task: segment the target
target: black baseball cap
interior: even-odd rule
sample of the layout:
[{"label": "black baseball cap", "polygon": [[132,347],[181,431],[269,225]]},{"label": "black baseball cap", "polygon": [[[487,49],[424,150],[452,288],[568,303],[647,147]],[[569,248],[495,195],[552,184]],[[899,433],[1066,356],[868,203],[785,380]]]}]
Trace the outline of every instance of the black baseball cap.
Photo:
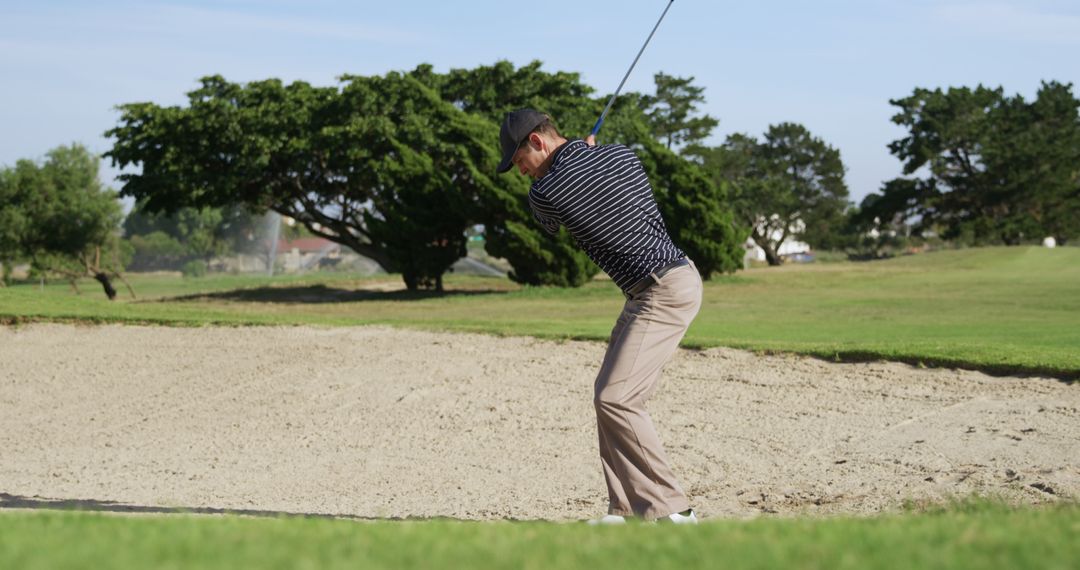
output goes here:
[{"label": "black baseball cap", "polygon": [[497,173],[504,173],[511,169],[513,156],[521,144],[535,128],[547,120],[549,116],[532,109],[520,109],[507,114],[501,126],[500,139],[502,154],[502,160],[497,168]]}]

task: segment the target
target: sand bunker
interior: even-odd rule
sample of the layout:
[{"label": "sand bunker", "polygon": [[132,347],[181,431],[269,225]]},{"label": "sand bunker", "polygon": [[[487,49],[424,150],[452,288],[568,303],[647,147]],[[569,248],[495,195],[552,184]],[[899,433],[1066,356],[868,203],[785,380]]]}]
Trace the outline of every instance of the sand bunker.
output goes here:
[{"label": "sand bunker", "polygon": [[[411,331],[388,328],[172,328],[38,324],[0,330],[0,507],[37,506],[64,499],[89,507],[220,509],[375,517],[450,517],[468,519],[580,519],[604,513],[607,500],[595,444],[591,385],[605,347],[601,344]],[[1080,386],[1040,378],[996,378],[968,371],[919,369],[897,363],[836,364],[798,357],[766,357],[729,349],[678,352],[650,406],[672,463],[697,510],[706,517],[740,517],[758,514],[872,513],[897,507],[906,499],[935,501],[974,493],[998,495],[1018,504],[1073,499],[1080,493]]]}]

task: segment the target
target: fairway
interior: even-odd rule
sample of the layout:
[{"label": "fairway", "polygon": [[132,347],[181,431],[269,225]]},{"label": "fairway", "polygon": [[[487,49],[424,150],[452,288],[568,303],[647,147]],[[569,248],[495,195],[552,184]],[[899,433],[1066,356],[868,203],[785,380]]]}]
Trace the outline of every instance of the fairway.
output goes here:
[{"label": "fairway", "polygon": [[[933,366],[956,366],[998,373],[1034,373],[1072,379],[1080,372],[1080,249],[1019,247],[945,251],[877,262],[798,265],[744,271],[707,282],[702,310],[684,340],[684,346],[703,347],[725,346],[765,351],[784,351],[851,361],[883,359]],[[606,340],[623,298],[609,281],[595,281],[579,289],[523,288],[505,279],[462,276],[449,278],[447,295],[405,292],[397,275],[361,279],[339,274],[276,278],[224,276],[187,280],[163,276],[132,277],[141,300],[105,301],[96,283],[84,283],[82,296],[73,295],[64,283],[52,284],[43,291],[30,284],[0,289],[0,320],[56,319],[191,325],[212,324],[309,324],[334,326],[376,324],[562,339]]]}]

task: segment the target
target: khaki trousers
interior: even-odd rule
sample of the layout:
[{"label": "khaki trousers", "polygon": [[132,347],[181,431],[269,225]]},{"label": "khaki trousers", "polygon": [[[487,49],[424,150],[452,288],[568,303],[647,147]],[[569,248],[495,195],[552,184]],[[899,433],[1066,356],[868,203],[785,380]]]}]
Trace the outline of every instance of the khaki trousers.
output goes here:
[{"label": "khaki trousers", "polygon": [[662,446],[646,408],[646,402],[658,386],[663,366],[674,353],[701,305],[702,283],[696,267],[692,264],[669,271],[653,286],[626,302],[612,332],[606,354],[595,384],[594,401],[597,417],[600,454],[609,494],[609,514],[655,519],[688,509],[689,503],[669,466]]}]

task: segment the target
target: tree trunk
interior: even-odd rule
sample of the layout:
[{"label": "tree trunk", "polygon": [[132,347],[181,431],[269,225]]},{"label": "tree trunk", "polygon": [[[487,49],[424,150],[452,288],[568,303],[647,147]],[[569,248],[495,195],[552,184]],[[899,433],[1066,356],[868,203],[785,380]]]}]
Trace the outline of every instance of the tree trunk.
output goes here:
[{"label": "tree trunk", "polygon": [[779,266],[783,264],[783,259],[770,247],[763,247],[767,262],[771,266]]},{"label": "tree trunk", "polygon": [[752,238],[755,244],[762,249],[766,257],[767,263],[771,266],[778,266],[783,264],[782,258],[777,254],[776,250],[767,239],[765,239],[756,229],[753,232]]},{"label": "tree trunk", "polygon": [[98,272],[94,274],[94,278],[102,284],[105,293],[110,301],[115,299],[117,292],[112,285],[108,275],[102,272]]},{"label": "tree trunk", "polygon": [[422,277],[418,272],[410,271],[403,271],[402,276],[408,291],[430,290],[434,290],[440,293],[444,292],[443,281],[443,276],[440,275],[434,278],[428,277]]}]

